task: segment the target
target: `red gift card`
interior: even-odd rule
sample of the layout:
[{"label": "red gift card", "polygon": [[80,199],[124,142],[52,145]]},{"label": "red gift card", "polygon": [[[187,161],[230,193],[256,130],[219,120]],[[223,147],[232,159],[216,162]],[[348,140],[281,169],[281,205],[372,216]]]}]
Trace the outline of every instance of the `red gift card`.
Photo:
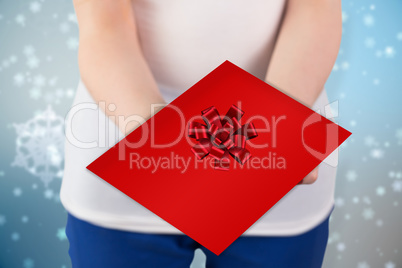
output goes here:
[{"label": "red gift card", "polygon": [[164,108],[87,167],[91,171],[213,252],[218,255],[223,251],[294,187],[311,171],[342,143],[351,133],[264,82],[231,63],[226,61]]}]

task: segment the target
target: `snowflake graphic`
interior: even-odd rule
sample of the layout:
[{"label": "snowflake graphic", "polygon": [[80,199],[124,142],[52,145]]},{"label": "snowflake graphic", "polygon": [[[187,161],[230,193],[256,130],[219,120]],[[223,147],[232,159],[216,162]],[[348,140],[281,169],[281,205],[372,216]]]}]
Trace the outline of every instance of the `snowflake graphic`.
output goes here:
[{"label": "snowflake graphic", "polygon": [[68,48],[72,50],[76,50],[78,47],[78,43],[79,45],[77,38],[73,37],[72,37],[68,39],[66,43]]},{"label": "snowflake graphic", "polygon": [[335,205],[338,207],[343,207],[345,203],[343,198],[339,197],[335,199]]},{"label": "snowflake graphic", "polygon": [[4,215],[0,215],[0,226],[3,226],[6,222],[6,217]]},{"label": "snowflake graphic", "polygon": [[369,147],[373,146],[377,146],[378,144],[376,140],[373,136],[366,136],[364,139],[364,141],[365,145]]},{"label": "snowflake graphic", "polygon": [[395,53],[396,53],[394,48],[390,46],[387,46],[384,50],[384,55],[385,53],[386,57],[390,58],[394,57]]},{"label": "snowflake graphic", "polygon": [[383,266],[386,268],[395,268],[396,267],[394,263],[390,261],[388,262]]},{"label": "snowflake graphic", "polygon": [[34,265],[34,261],[32,259],[28,258],[24,260],[23,263],[23,267],[26,268],[32,268],[36,265]]},{"label": "snowflake graphic", "polygon": [[22,26],[23,27],[25,27],[26,18],[25,17],[23,14],[18,14],[15,18],[16,23]]},{"label": "snowflake graphic", "polygon": [[340,242],[340,243],[337,244],[337,250],[342,252],[342,250],[343,252],[346,248],[345,244]]},{"label": "snowflake graphic", "polygon": [[363,198],[363,202],[366,204],[370,205],[371,203],[371,201],[369,197],[368,196],[364,196]]},{"label": "snowflake graphic", "polygon": [[395,135],[398,140],[398,144],[401,145],[402,145],[402,128],[400,128],[396,130],[396,134]]},{"label": "snowflake graphic", "polygon": [[376,43],[374,38],[370,37],[369,37],[365,39],[364,43],[367,48],[372,48],[374,47]]},{"label": "snowflake graphic", "polygon": [[359,262],[357,266],[357,268],[370,268],[370,266],[366,263],[368,262]]},{"label": "snowflake graphic", "polygon": [[36,13],[40,11],[41,9],[41,4],[37,2],[31,2],[30,7],[31,12]]},{"label": "snowflake graphic", "polygon": [[31,174],[39,178],[44,183],[45,187],[55,178],[61,178],[63,173],[63,164],[64,160],[63,155],[64,146],[63,131],[63,126],[64,122],[63,118],[55,114],[50,105],[46,110],[34,117],[34,118],[23,124],[14,124],[14,127],[17,133],[16,146],[16,156],[12,166],[17,166],[22,167]]},{"label": "snowflake graphic", "polygon": [[22,216],[21,220],[23,223],[27,223],[29,221],[29,217],[25,215],[23,216]]},{"label": "snowflake graphic", "polygon": [[383,158],[384,154],[384,151],[380,149],[375,149],[371,150],[370,154],[372,158],[376,159],[380,159]]},{"label": "snowflake graphic", "polygon": [[362,215],[365,220],[369,220],[373,219],[375,213],[373,209],[369,208],[365,208],[367,209],[364,209]]},{"label": "snowflake graphic", "polygon": [[379,196],[384,196],[386,192],[386,189],[384,187],[380,186],[376,188],[376,194]]},{"label": "snowflake graphic", "polygon": [[66,240],[67,238],[65,231],[65,228],[60,228],[57,230],[57,234],[56,235],[59,240],[62,241]]},{"label": "snowflake graphic", "polygon": [[342,22],[345,23],[348,19],[348,14],[344,11],[342,11]]},{"label": "snowflake graphic", "polygon": [[379,227],[382,227],[384,223],[383,220],[379,219],[376,221],[376,225]]},{"label": "snowflake graphic", "polygon": [[26,63],[29,68],[34,69],[38,67],[40,63],[39,57],[38,59],[36,56],[31,56],[27,59]]},{"label": "snowflake graphic", "polygon": [[14,241],[16,241],[20,240],[20,234],[16,232],[13,232],[11,235],[11,239]]},{"label": "snowflake graphic", "polygon": [[375,21],[373,16],[369,14],[365,16],[364,15],[363,21],[365,25],[369,27],[374,25]]},{"label": "snowflake graphic", "polygon": [[14,189],[13,192],[14,196],[18,197],[22,195],[22,191],[20,187],[19,189],[18,187]]},{"label": "snowflake graphic", "polygon": [[391,187],[392,186],[393,191],[398,192],[402,192],[402,181],[398,180],[396,180],[392,183]]},{"label": "snowflake graphic", "polygon": [[46,189],[44,193],[44,197],[47,199],[49,199],[53,198],[54,194],[53,190],[49,189]]},{"label": "snowflake graphic", "polygon": [[357,174],[355,170],[349,170],[348,172],[347,170],[346,177],[348,181],[356,181],[357,177]]},{"label": "snowflake graphic", "polygon": [[14,82],[17,87],[20,87],[24,85],[25,83],[25,76],[23,74],[19,73],[15,75],[14,78]]}]

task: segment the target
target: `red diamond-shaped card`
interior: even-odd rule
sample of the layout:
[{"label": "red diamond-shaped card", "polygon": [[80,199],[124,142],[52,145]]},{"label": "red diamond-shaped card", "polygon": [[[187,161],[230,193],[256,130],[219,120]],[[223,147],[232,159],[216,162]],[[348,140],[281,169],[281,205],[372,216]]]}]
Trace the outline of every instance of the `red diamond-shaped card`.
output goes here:
[{"label": "red diamond-shaped card", "polygon": [[88,166],[89,170],[213,252],[218,255],[223,251],[274,205],[344,141],[351,133],[228,61],[226,61],[198,82]]}]

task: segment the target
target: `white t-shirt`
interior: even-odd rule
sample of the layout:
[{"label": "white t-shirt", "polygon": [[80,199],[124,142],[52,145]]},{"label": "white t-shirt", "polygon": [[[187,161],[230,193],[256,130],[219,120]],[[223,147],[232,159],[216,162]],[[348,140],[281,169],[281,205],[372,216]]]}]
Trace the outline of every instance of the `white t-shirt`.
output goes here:
[{"label": "white t-shirt", "polygon": [[[167,1],[153,0],[135,0],[133,4],[141,43],[144,55],[158,84],[160,90],[166,101],[170,102],[226,60],[230,61],[261,79],[265,76],[277,34],[285,4],[284,0],[269,1],[265,0],[241,1],[206,0],[200,1],[176,0]],[[61,201],[67,211],[78,218],[103,227],[129,231],[179,234],[183,233],[86,169],[85,167],[105,152],[124,136],[115,125],[105,115],[92,98],[84,84],[80,80],[72,109],[66,119],[65,170],[60,195]],[[321,163],[317,182],[311,185],[299,185],[295,187],[270,210],[243,234],[245,235],[293,235],[302,233],[316,226],[328,216],[334,203],[334,189],[336,169],[332,164]],[[332,117],[327,108],[328,100],[324,89],[312,108],[327,112],[326,117]],[[337,152],[331,155],[333,162],[337,161]]]}]

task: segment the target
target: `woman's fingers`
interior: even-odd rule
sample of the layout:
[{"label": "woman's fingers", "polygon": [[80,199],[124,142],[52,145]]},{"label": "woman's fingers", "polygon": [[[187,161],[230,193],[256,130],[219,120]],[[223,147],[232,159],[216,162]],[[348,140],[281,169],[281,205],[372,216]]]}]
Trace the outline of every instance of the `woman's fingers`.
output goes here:
[{"label": "woman's fingers", "polygon": [[317,180],[318,176],[318,167],[317,167],[311,171],[301,182],[298,183],[300,184],[311,184],[315,182]]}]

